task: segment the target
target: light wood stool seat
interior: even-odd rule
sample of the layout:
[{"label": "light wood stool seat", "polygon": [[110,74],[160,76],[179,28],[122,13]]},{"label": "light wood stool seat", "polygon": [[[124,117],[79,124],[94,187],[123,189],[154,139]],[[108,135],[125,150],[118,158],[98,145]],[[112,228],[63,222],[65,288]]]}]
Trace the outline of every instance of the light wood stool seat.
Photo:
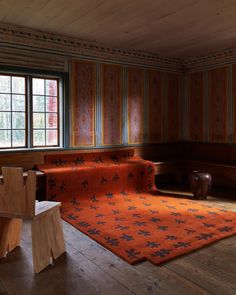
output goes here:
[{"label": "light wood stool seat", "polygon": [[61,203],[59,202],[43,201],[39,202],[36,202],[35,205],[35,214],[34,218],[40,217],[40,215],[45,214],[48,210],[57,209],[59,207],[60,209]]},{"label": "light wood stool seat", "polygon": [[34,269],[35,273],[39,272],[51,263],[52,258],[56,259],[65,252],[65,243],[61,224],[60,209],[60,202],[48,202],[50,201],[35,202],[36,186],[36,173],[29,170],[25,185],[23,179],[23,168],[5,167],[2,168],[4,182],[0,183],[0,258],[5,256],[7,252],[11,251],[20,244],[22,224],[22,219],[27,218],[31,219],[32,242],[32,249]]}]

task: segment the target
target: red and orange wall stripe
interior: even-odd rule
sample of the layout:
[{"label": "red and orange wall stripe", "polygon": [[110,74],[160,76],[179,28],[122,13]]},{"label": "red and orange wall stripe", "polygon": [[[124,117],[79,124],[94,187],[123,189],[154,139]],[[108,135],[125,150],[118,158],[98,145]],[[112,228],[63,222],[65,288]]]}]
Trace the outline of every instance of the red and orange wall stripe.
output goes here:
[{"label": "red and orange wall stripe", "polygon": [[72,89],[71,98],[71,112],[72,116],[71,133],[71,147],[97,146],[141,145],[151,143],[156,143],[180,140],[181,132],[180,101],[181,79],[181,74],[162,71],[158,69],[150,68],[146,68],[134,65],[126,65],[110,63],[102,63],[94,61],[84,61],[77,60],[72,61],[71,72]]}]

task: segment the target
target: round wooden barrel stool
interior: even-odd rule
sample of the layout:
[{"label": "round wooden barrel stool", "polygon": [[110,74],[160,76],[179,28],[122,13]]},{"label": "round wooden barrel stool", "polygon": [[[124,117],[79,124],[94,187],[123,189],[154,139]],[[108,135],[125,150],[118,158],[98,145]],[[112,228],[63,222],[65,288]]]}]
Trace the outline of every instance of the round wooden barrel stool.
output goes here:
[{"label": "round wooden barrel stool", "polygon": [[190,187],[190,189],[193,194],[195,199],[197,199],[202,200],[207,199],[207,195],[212,185],[212,177],[210,173],[204,172],[199,170],[197,171],[193,171],[190,175],[189,181]]}]

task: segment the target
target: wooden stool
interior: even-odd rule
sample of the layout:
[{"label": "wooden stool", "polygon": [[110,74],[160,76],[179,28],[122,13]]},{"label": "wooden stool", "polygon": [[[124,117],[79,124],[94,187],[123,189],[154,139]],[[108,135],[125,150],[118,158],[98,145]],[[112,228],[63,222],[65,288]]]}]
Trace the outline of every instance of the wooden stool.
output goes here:
[{"label": "wooden stool", "polygon": [[58,202],[51,202],[47,201],[39,202],[35,202],[36,186],[36,173],[33,171],[29,171],[25,186],[23,179],[23,168],[4,167],[2,168],[4,183],[0,183],[0,257],[4,257],[7,252],[11,251],[16,247],[20,245],[22,222],[23,217],[31,219],[32,243],[32,249],[34,269],[35,273],[39,272],[51,263],[52,258],[56,259],[65,252],[65,245],[61,222],[60,212],[59,209],[61,204]]},{"label": "wooden stool", "polygon": [[7,253],[15,249],[20,243],[21,235],[22,223],[22,219],[16,218],[0,217],[0,258],[5,257]]}]

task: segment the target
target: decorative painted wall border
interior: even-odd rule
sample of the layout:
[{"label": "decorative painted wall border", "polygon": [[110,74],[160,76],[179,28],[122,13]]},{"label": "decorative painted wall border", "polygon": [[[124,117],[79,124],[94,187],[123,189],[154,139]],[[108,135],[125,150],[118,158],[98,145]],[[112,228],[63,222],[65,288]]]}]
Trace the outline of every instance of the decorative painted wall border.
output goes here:
[{"label": "decorative painted wall border", "polygon": [[[105,46],[101,44],[67,36],[44,32],[20,26],[4,23],[0,23],[0,45],[14,49],[25,49],[42,54],[43,52],[54,53],[57,57],[55,58],[60,67],[62,67],[62,60],[67,61],[65,60],[71,57],[84,58],[110,61],[115,60],[115,64],[119,62],[125,64],[133,63],[134,64],[155,67],[159,67],[159,70],[164,69],[169,69],[175,71],[194,71],[223,65],[232,63],[236,61],[236,48],[228,49],[202,56],[184,59],[180,58],[162,57],[157,54],[112,47]],[[63,69],[67,70],[65,65]]]},{"label": "decorative painted wall border", "polygon": [[182,69],[182,59],[178,58],[160,57],[159,55],[145,52],[127,50],[127,49],[104,46],[98,43],[87,41],[72,37],[43,32],[28,28],[4,23],[0,23],[0,42],[7,44],[12,44],[20,46],[27,46],[27,47],[44,49],[51,52],[55,51],[58,53],[69,55],[81,55],[98,58],[107,59],[113,59],[123,61],[121,62],[131,61],[146,64],[144,65],[162,66],[165,68],[174,68],[180,70]]},{"label": "decorative painted wall border", "polygon": [[234,49],[228,49],[210,54],[197,57],[193,58],[185,59],[183,61],[183,67],[184,71],[191,72],[189,71],[205,70],[207,69],[219,67],[223,65],[235,63],[236,59],[236,48],[232,48]]}]

